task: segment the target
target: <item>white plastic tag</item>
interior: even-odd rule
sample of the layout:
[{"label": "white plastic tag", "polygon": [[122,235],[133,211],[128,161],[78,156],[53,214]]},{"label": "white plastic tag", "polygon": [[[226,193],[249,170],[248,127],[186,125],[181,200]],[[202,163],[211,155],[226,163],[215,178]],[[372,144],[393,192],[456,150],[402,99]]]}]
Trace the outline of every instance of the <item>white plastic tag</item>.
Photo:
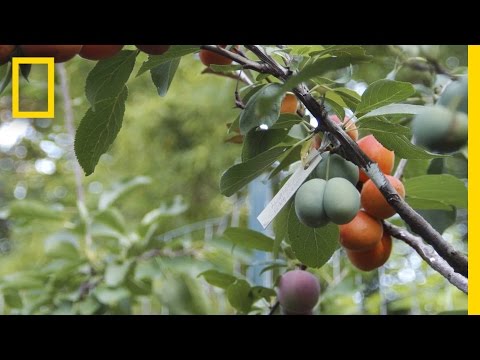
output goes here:
[{"label": "white plastic tag", "polygon": [[319,151],[315,150],[311,150],[307,158],[304,166],[301,165],[292,175],[259,215],[257,219],[265,230],[268,226],[296,192],[306,179],[316,167],[318,165],[322,158]]}]

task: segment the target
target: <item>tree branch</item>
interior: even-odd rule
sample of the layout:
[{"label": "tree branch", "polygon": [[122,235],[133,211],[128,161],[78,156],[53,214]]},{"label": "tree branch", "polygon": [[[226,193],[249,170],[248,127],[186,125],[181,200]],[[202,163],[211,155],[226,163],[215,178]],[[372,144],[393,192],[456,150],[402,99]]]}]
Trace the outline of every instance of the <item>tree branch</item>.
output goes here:
[{"label": "tree branch", "polygon": [[[307,86],[301,84],[292,90],[297,97],[317,120],[319,130],[330,132],[342,147],[342,150],[346,158],[354,163],[364,171],[380,191],[387,201],[414,232],[420,235],[428,244],[432,245],[438,254],[457,272],[468,278],[468,261],[467,257],[444,240],[440,234],[419,214],[412,209],[399,195],[376,164],[367,156],[339,125],[330,120],[323,106],[311,95]],[[263,64],[257,63],[239,55],[216,46],[210,45],[202,45],[202,47],[230,58],[240,64],[247,66],[251,69],[263,73],[268,73],[284,81],[290,76],[289,72],[255,45],[244,45],[265,63]]]},{"label": "tree branch", "polygon": [[405,229],[396,226],[390,223],[383,221],[384,230],[386,231],[392,236],[404,242],[413,248],[425,262],[429,264],[430,266],[444,277],[452,284],[463,292],[468,294],[468,279],[456,272],[454,270],[433,248],[423,243],[422,239],[410,233]]},{"label": "tree branch", "polygon": [[[56,65],[59,74],[65,115],[65,123],[66,129],[71,141],[72,146],[71,151],[74,152],[73,145],[75,136],[74,117],[68,81],[68,76],[64,64],[62,63]],[[83,177],[81,168],[75,156],[72,156],[73,160],[75,181],[76,185],[77,201],[79,207],[86,208],[85,199],[85,194],[82,179]],[[85,244],[88,252],[91,248],[93,243],[89,225],[87,222],[85,233]]]}]

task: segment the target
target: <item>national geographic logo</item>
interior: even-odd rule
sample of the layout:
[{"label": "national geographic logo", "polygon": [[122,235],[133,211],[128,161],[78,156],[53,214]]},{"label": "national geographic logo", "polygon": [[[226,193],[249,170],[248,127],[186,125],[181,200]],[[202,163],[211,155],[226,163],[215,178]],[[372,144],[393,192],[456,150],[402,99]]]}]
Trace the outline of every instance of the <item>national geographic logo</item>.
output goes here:
[{"label": "national geographic logo", "polygon": [[[54,118],[54,57],[12,57],[12,118]],[[47,65],[47,88],[48,90],[47,111],[20,111],[20,91],[19,87],[20,67],[21,64],[28,64],[37,65],[35,64]]]}]

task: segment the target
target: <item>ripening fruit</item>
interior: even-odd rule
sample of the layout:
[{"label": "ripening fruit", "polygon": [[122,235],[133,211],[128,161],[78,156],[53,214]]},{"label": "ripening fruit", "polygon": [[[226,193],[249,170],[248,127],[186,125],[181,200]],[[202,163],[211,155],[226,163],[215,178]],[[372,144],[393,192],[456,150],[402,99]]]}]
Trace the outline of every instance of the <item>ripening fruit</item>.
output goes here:
[{"label": "ripening fruit", "polygon": [[292,93],[287,93],[283,99],[281,105],[280,113],[296,113],[298,105],[298,102],[296,96]]},{"label": "ripening fruit", "polygon": [[422,146],[432,151],[441,152],[449,152],[456,151],[467,143],[468,137],[468,116],[462,112],[454,112],[442,106],[432,106],[427,108],[421,113],[415,116],[412,123],[412,130],[417,144]]},{"label": "ripening fruit", "polygon": [[360,208],[360,194],[353,184],[344,178],[336,177],[328,180],[325,189],[323,201],[324,210],[329,219],[334,223],[339,225],[349,223],[357,214]]},{"label": "ripening fruit", "polygon": [[[371,180],[368,180],[363,186],[361,193],[361,204],[365,211],[371,215],[379,219],[385,219],[393,216],[396,212],[388,203],[380,191]],[[395,177],[389,175],[385,175],[387,179],[399,194],[401,198],[405,198],[405,189],[403,183]]]},{"label": "ripening fruit", "polygon": [[295,270],[284,273],[280,278],[279,285],[278,300],[284,312],[288,314],[301,315],[311,314],[312,309],[313,309],[318,301],[320,294],[320,285],[318,279],[312,274],[303,270]]},{"label": "ripening fruit", "polygon": [[[199,51],[199,55],[201,62],[207,67],[213,64],[216,65],[229,65],[233,62],[230,58],[223,56],[208,50],[203,49]],[[222,48],[226,48],[226,45],[218,45]]]},{"label": "ripening fruit", "polygon": [[311,147],[317,150],[320,148],[322,140],[321,136],[319,134],[315,134],[312,140],[312,143]]},{"label": "ripening fruit", "polygon": [[344,178],[349,181],[354,185],[356,185],[358,181],[359,177],[359,171],[357,166],[351,162],[346,160],[338,154],[330,154],[330,152],[326,152],[322,155],[322,159],[319,164],[314,171],[314,175],[318,178],[327,180],[332,178],[339,177]]},{"label": "ripening fruit", "polygon": [[460,111],[464,113],[468,114],[468,77],[464,75],[459,81],[453,81],[447,86],[445,88],[441,94],[437,104],[442,105],[454,111]]},{"label": "ripening fruit", "polygon": [[124,45],[83,45],[79,55],[83,58],[91,60],[101,60],[106,59],[112,57],[122,50]]},{"label": "ripening fruit", "polygon": [[343,122],[341,122],[337,115],[332,115],[331,114],[330,119],[336,123],[341,125],[342,127],[353,141],[357,141],[358,139],[359,133],[354,121],[347,116],[345,117]]},{"label": "ripening fruit", "polygon": [[2,65],[8,62],[10,58],[11,54],[12,54],[16,47],[16,45],[0,45],[0,65]]},{"label": "ripening fruit", "polygon": [[305,225],[311,227],[319,227],[327,224],[329,220],[324,210],[323,201],[326,184],[326,181],[322,179],[313,179],[304,183],[297,191],[295,197],[295,209],[298,219]]},{"label": "ripening fruit", "polygon": [[363,271],[370,271],[380,267],[386,263],[390,256],[392,248],[392,239],[390,235],[386,233],[384,233],[380,242],[376,246],[369,250],[358,252],[360,251],[354,251],[346,250],[347,255],[351,263],[357,268]]},{"label": "ripening fruit", "polygon": [[372,249],[380,241],[383,234],[383,228],[381,222],[365,212],[360,210],[351,222],[340,226],[340,241],[343,247],[349,250],[356,251],[362,251]]},{"label": "ripening fruit", "polygon": [[55,63],[60,63],[65,62],[71,59],[81,51],[83,45],[20,45],[20,48],[24,57],[54,57]]},{"label": "ripening fruit", "polygon": [[[390,174],[393,168],[395,156],[393,151],[387,149],[379,142],[376,139],[373,135],[368,135],[368,136],[361,138],[357,143],[360,148],[372,161],[377,163],[381,171],[385,174]],[[360,169],[359,180],[363,183],[369,179],[367,175]]]},{"label": "ripening fruit", "polygon": [[150,55],[161,55],[169,50],[170,46],[171,45],[135,45],[138,49]]}]

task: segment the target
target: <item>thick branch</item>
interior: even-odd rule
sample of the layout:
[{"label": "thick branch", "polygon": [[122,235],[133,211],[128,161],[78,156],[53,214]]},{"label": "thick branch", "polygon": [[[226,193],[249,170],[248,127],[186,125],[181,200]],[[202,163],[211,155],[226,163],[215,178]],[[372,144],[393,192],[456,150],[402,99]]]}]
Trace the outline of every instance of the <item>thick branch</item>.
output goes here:
[{"label": "thick branch", "polygon": [[[292,90],[299,99],[317,120],[321,131],[329,131],[341,145],[346,158],[354,163],[362,169],[379,189],[388,202],[411,228],[414,232],[421,236],[428,244],[432,245],[439,255],[444,259],[458,272],[466,277],[468,276],[468,260],[466,256],[446,242],[438,232],[421,216],[410,207],[398,194],[388,181],[376,163],[372,162],[358,146],[339,125],[330,120],[323,106],[310,94],[309,90],[303,83]],[[202,48],[207,48],[228,57],[257,71],[270,74],[285,81],[289,76],[288,71],[278,64],[259,47],[254,45],[244,45],[252,52],[265,62],[265,64],[259,64],[237,54],[212,45],[203,45]]]},{"label": "thick branch", "polygon": [[414,249],[424,261],[430,265],[435,270],[448,280],[452,284],[465,293],[468,293],[468,279],[456,272],[454,270],[433,248],[423,243],[422,238],[415,236],[404,229],[396,226],[387,222],[384,222],[384,230],[394,237],[406,243]]}]

